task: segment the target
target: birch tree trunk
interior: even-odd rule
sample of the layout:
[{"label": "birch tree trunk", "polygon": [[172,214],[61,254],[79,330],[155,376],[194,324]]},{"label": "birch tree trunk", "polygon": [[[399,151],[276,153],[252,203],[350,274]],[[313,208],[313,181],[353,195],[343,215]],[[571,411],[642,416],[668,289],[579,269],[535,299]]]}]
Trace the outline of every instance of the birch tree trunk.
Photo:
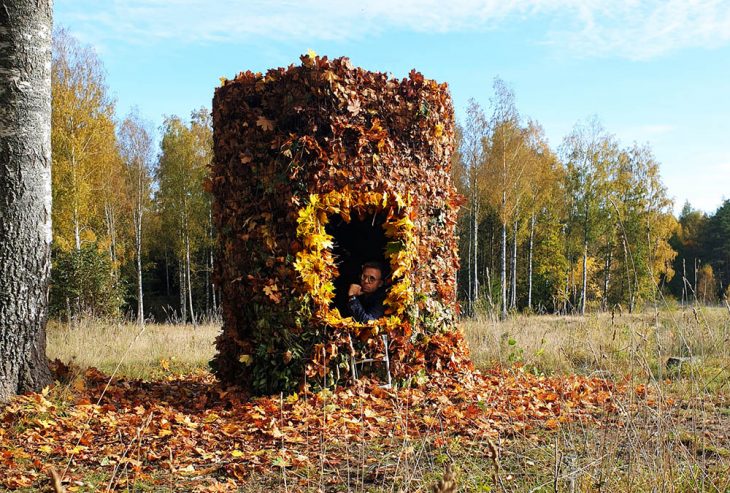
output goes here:
[{"label": "birch tree trunk", "polygon": [[[467,313],[470,317],[474,315],[473,310],[474,306],[473,291],[473,239],[472,228],[468,226],[468,245],[467,268]],[[469,217],[469,224],[473,220]],[[473,214],[473,206],[470,213]]]},{"label": "birch tree trunk", "polygon": [[75,248],[77,252],[81,249],[80,230],[80,223],[78,199],[78,184],[77,167],[75,155],[75,149],[72,144],[71,154],[72,176],[72,188],[74,196],[73,214],[72,221],[73,219]]},{"label": "birch tree trunk", "polygon": [[511,284],[511,294],[510,309],[516,309],[516,305],[517,273],[517,242],[518,226],[518,222],[516,219],[513,225],[513,239],[512,260],[511,264],[512,268]]},{"label": "birch tree trunk", "polygon": [[473,279],[472,302],[472,315],[476,315],[475,310],[478,302],[479,292],[478,267],[478,214],[479,214],[477,198],[475,194],[473,205],[473,222],[472,226],[473,242]]},{"label": "birch tree trunk", "polygon": [[585,315],[586,302],[587,298],[587,268],[588,246],[588,211],[586,206],[584,218],[584,241],[583,256],[582,289],[580,307],[580,314]]},{"label": "birch tree trunk", "polygon": [[135,211],[133,219],[135,231],[135,243],[137,270],[137,286],[138,312],[137,316],[140,327],[144,326],[144,303],[142,277],[142,263],[141,259],[142,251],[142,236],[143,204],[143,176],[141,167],[143,165],[140,161],[138,171],[138,177],[137,202],[135,206]]},{"label": "birch tree trunk", "polygon": [[532,294],[533,272],[533,248],[534,240],[535,218],[535,214],[532,214],[530,222],[530,231],[528,251],[528,309],[532,311]]},{"label": "birch tree trunk", "polygon": [[187,287],[189,306],[190,315],[193,326],[197,328],[197,322],[193,306],[192,294],[191,275],[190,245],[190,241],[188,227],[187,215],[186,214],[184,224],[185,256],[185,260],[187,283]]},{"label": "birch tree trunk", "polygon": [[116,223],[115,212],[112,205],[106,200],[104,206],[105,220],[107,229],[107,233],[110,239],[109,249],[112,266],[112,273],[116,279],[117,259],[116,232]]},{"label": "birch tree trunk", "polygon": [[584,242],[583,260],[582,287],[581,302],[580,311],[581,315],[585,315],[586,304],[587,294],[587,267],[588,247],[588,243],[587,238]]},{"label": "birch tree trunk", "polygon": [[502,299],[501,308],[501,319],[504,320],[507,318],[507,290],[506,267],[507,244],[506,222],[506,218],[504,217],[506,205],[506,192],[503,191],[502,198],[502,231],[501,274],[501,295]]},{"label": "birch tree trunk", "polygon": [[178,262],[179,284],[180,305],[181,315],[181,319],[182,323],[187,323],[187,300],[185,268],[185,264],[181,254]]},{"label": "birch tree trunk", "polygon": [[613,247],[609,242],[608,247],[608,253],[605,264],[604,285],[603,305],[603,309],[605,312],[608,308],[608,294],[610,283],[610,274],[612,263],[612,255]]},{"label": "birch tree trunk", "polygon": [[167,244],[164,249],[165,257],[165,279],[166,293],[166,297],[170,298],[170,285],[169,264],[169,260]]},{"label": "birch tree trunk", "polygon": [[[217,309],[216,286],[213,280],[214,259],[213,246],[211,246],[209,252],[209,264],[211,284],[212,307],[213,313],[217,313]],[[211,228],[211,245],[213,245],[212,239],[214,235]]]},{"label": "birch tree trunk", "polygon": [[0,311],[0,402],[5,402],[18,393],[40,390],[52,381],[45,354],[46,342],[45,328],[47,313],[51,234],[51,86],[50,79],[52,6],[49,0],[15,0],[4,4],[0,10],[0,191]]}]

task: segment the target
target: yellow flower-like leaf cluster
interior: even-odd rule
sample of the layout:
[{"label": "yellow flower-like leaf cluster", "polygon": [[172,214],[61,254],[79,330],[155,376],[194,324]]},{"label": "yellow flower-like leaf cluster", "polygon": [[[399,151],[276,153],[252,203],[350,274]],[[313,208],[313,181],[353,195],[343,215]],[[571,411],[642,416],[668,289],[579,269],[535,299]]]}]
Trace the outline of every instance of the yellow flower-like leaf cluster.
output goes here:
[{"label": "yellow flower-like leaf cluster", "polygon": [[[401,318],[414,298],[408,273],[413,269],[416,252],[416,242],[414,234],[414,225],[409,215],[411,197],[390,192],[355,192],[347,188],[340,191],[334,191],[321,195],[311,194],[307,205],[299,211],[297,235],[304,248],[298,252],[294,266],[316,306],[318,318],[331,328],[353,329],[357,332],[370,329],[374,335],[380,330],[393,330],[402,323]],[[338,214],[348,223],[352,210],[387,213],[384,228],[387,239],[400,247],[396,250],[387,252],[386,256],[390,264],[392,282],[384,302],[389,317],[366,324],[355,322],[351,317],[343,317],[336,308],[329,308],[334,296],[334,280],[338,272],[332,253],[333,239],[325,230],[329,215]]]}]

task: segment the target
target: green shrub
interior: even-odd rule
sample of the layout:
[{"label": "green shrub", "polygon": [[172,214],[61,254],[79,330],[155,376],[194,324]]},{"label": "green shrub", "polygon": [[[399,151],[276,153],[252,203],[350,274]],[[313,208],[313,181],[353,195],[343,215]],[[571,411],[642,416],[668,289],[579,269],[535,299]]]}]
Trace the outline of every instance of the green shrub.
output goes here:
[{"label": "green shrub", "polygon": [[99,249],[96,244],[89,244],[67,252],[56,249],[53,252],[50,295],[50,315],[69,320],[82,314],[97,317],[118,317],[123,301],[123,287],[114,274],[111,259],[108,252]]}]

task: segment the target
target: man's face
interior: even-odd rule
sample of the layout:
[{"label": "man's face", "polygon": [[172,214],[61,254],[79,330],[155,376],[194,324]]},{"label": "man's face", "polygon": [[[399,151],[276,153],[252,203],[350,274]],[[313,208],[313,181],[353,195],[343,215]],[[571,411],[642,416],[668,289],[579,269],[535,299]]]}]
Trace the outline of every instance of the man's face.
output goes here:
[{"label": "man's face", "polygon": [[362,272],[361,277],[361,281],[362,291],[365,293],[372,293],[376,291],[376,290],[383,285],[382,274],[379,269],[370,267],[366,267]]}]

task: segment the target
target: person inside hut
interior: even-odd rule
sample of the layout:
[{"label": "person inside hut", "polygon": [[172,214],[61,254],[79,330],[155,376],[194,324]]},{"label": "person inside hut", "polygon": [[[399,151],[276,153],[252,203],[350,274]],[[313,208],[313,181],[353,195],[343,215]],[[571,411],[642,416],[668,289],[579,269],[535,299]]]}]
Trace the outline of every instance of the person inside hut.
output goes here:
[{"label": "person inside hut", "polygon": [[376,320],[384,316],[384,301],[386,296],[384,286],[384,274],[385,270],[382,263],[375,261],[370,261],[363,264],[360,280],[360,284],[351,284],[348,291],[348,307],[351,315],[357,322],[367,322],[372,320]]}]

